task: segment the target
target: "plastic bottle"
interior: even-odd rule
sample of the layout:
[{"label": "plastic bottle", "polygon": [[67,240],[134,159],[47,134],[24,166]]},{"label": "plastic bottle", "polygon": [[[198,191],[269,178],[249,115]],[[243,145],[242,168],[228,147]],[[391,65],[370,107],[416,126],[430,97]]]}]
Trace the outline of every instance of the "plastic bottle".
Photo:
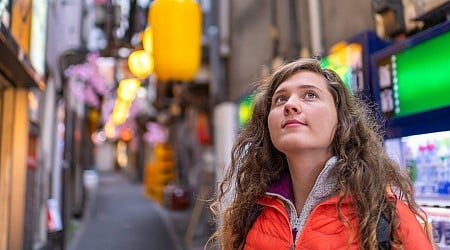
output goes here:
[{"label": "plastic bottle", "polygon": [[406,144],[405,155],[405,163],[408,174],[412,181],[415,182],[417,181],[417,172],[416,159],[413,154],[411,149],[412,148],[407,145]]},{"label": "plastic bottle", "polygon": [[439,188],[440,176],[442,168],[442,164],[440,159],[438,155],[438,149],[437,145],[438,145],[436,141],[430,141],[427,145],[427,154],[429,170],[429,181],[427,184],[431,194],[437,194]]},{"label": "plastic bottle", "polygon": [[414,184],[415,187],[415,191],[417,195],[423,195],[425,192],[425,184],[427,183],[428,179],[428,178],[426,170],[426,165],[425,154],[426,146],[420,145],[419,145],[418,149],[418,153],[416,159],[416,164],[417,176],[416,180]]},{"label": "plastic bottle", "polygon": [[442,155],[445,155],[445,147],[440,143],[439,142],[439,146],[436,150],[436,159],[438,167],[437,166],[438,180],[438,192],[440,195],[447,194],[448,185],[447,184],[448,180],[447,171],[446,167],[444,163],[445,157]]}]

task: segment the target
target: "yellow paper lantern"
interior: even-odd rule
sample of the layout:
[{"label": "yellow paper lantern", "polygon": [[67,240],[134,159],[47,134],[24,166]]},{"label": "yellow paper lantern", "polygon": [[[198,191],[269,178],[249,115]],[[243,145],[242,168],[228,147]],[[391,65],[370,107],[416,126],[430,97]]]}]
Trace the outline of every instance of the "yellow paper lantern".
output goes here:
[{"label": "yellow paper lantern", "polygon": [[151,54],[153,54],[153,32],[151,28],[152,27],[148,27],[143,31],[142,43],[144,50]]},{"label": "yellow paper lantern", "polygon": [[123,79],[119,82],[118,93],[119,98],[124,101],[130,103],[133,101],[140,86],[140,80],[135,78],[129,78],[127,79]]},{"label": "yellow paper lantern", "polygon": [[155,0],[149,8],[149,15],[150,25],[153,31],[153,52],[156,77],[161,81],[167,81],[171,80],[182,81],[189,81],[193,79],[199,67],[201,59],[201,37],[202,33],[201,14],[201,9],[199,4],[193,0]]},{"label": "yellow paper lantern", "polygon": [[128,114],[128,112],[130,108],[131,104],[130,102],[126,102],[119,99],[117,99],[114,107],[113,112],[123,113],[124,114]]},{"label": "yellow paper lantern", "polygon": [[118,125],[122,124],[126,121],[128,117],[128,113],[114,112],[113,112],[111,116],[111,121],[112,119],[113,124]]},{"label": "yellow paper lantern", "polygon": [[131,53],[128,58],[128,66],[131,73],[136,77],[143,79],[148,77],[153,71],[154,67],[154,63],[152,55],[147,51],[143,50],[136,50]]},{"label": "yellow paper lantern", "polygon": [[104,129],[105,135],[109,138],[114,138],[116,135],[116,127],[113,122],[110,121],[105,124]]}]

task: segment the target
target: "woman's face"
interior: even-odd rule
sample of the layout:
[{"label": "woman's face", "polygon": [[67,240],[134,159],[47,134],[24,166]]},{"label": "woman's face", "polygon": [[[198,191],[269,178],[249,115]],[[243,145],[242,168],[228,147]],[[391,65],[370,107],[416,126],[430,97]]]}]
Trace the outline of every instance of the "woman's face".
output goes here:
[{"label": "woman's face", "polygon": [[329,147],[333,138],[337,122],[337,114],[333,97],[328,90],[325,78],[319,74],[308,71],[301,71],[296,73],[280,84],[274,93],[271,104],[271,109],[268,118],[268,125],[271,139],[275,147],[280,151],[286,154],[291,153],[298,153],[302,151],[309,150],[321,153],[328,153]]}]

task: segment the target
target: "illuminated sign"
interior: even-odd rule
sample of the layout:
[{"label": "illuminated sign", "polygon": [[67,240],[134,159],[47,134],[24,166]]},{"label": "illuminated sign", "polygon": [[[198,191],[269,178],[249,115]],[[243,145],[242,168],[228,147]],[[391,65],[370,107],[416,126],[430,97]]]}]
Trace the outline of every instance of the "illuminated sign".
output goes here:
[{"label": "illuminated sign", "polygon": [[450,99],[448,95],[450,92],[450,75],[448,71],[450,70],[450,31],[412,46],[405,48],[398,52],[385,57],[377,61],[378,73],[378,80],[381,110],[386,117],[401,117],[428,111],[444,107],[450,106]]},{"label": "illuminated sign", "polygon": [[26,55],[29,55],[30,37],[31,14],[32,4],[31,0],[16,0],[12,2],[11,27],[11,34],[15,40],[20,46]]},{"label": "illuminated sign", "polygon": [[350,43],[342,42],[335,45],[330,49],[330,53],[321,60],[321,66],[324,68],[329,68],[335,71],[341,78],[347,86],[352,92],[357,93],[364,91],[363,66],[362,53],[363,55],[362,46],[360,43]]},{"label": "illuminated sign", "polygon": [[238,104],[238,115],[239,127],[242,128],[245,126],[252,115],[253,111],[253,104],[254,96],[253,94],[243,97]]}]

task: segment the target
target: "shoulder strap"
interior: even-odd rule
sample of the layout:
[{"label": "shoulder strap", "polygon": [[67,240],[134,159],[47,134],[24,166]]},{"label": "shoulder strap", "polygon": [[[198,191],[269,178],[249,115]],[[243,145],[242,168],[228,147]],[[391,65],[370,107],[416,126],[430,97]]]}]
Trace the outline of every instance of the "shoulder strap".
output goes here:
[{"label": "shoulder strap", "polygon": [[247,233],[250,230],[257,218],[262,211],[264,207],[264,206],[260,204],[256,204],[251,213],[249,217],[247,229]]},{"label": "shoulder strap", "polygon": [[389,250],[390,248],[390,237],[389,222],[383,213],[382,215],[381,213],[380,219],[377,226],[377,235],[378,245],[378,249],[383,250]]},{"label": "shoulder strap", "polygon": [[[383,213],[382,212],[377,226],[377,235],[378,245],[378,249],[383,250],[389,250],[390,248],[390,234],[389,221]],[[396,201],[392,201],[394,205],[395,207],[396,205]]]}]

